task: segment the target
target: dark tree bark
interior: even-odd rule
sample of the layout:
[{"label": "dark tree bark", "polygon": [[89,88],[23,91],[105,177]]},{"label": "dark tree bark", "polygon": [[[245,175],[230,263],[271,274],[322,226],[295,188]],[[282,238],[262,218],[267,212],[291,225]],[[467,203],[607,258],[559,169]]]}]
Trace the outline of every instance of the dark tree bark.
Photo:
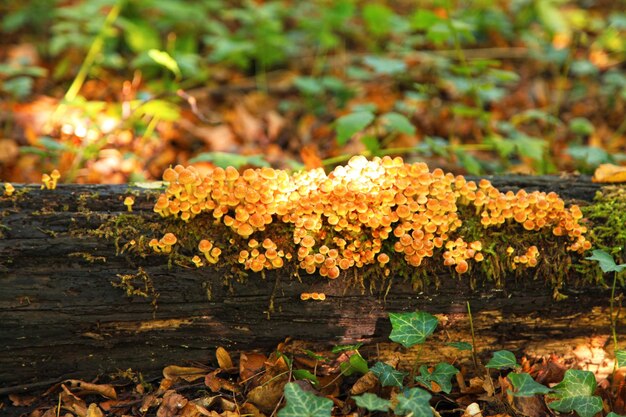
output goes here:
[{"label": "dark tree bark", "polygon": [[[390,330],[387,312],[421,309],[440,316],[443,328],[434,337],[435,349],[423,349],[421,358],[431,362],[448,354],[440,342],[451,340],[470,340],[466,301],[471,303],[478,348],[506,348],[530,354],[567,353],[579,342],[597,334],[609,334],[608,291],[597,288],[562,288],[568,299],[554,303],[551,288],[542,281],[508,279],[500,290],[488,284],[472,290],[466,279],[442,276],[437,287],[431,285],[416,293],[409,283],[396,278],[385,296],[386,287],[371,290],[347,284],[345,279],[332,281],[303,274],[300,281],[282,271],[260,275],[250,274],[244,281],[224,280],[229,271],[206,268],[197,269],[167,264],[167,257],[154,255],[140,257],[117,253],[116,242],[90,232],[126,212],[122,202],[129,191],[137,195],[133,213],[155,220],[152,208],[157,192],[122,186],[60,186],[55,190],[41,190],[35,187],[19,187],[14,197],[0,197],[0,394],[69,377],[91,378],[98,374],[129,368],[151,375],[166,365],[191,361],[209,362],[217,345],[232,350],[271,349],[287,337],[330,344],[386,341]],[[520,188],[558,191],[564,198],[590,201],[599,187],[585,178],[491,177],[491,181],[502,190]],[[300,292],[324,292],[328,299],[323,302],[301,302]],[[119,284],[124,277],[148,296],[127,295]]]}]

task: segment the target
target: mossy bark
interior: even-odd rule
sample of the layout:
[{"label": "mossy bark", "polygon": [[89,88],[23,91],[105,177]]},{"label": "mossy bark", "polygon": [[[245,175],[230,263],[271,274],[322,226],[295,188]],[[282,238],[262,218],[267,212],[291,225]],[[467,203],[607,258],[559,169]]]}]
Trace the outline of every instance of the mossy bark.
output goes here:
[{"label": "mossy bark", "polygon": [[[470,302],[479,347],[504,348],[538,354],[553,352],[568,353],[579,342],[592,336],[609,334],[608,290],[592,284],[581,287],[565,284],[559,291],[568,298],[555,303],[549,279],[531,276],[505,276],[499,289],[486,277],[451,276],[444,271],[395,274],[383,281],[363,278],[357,270],[334,281],[304,274],[297,277],[287,269],[258,274],[243,274],[236,263],[196,269],[180,256],[169,257],[138,249],[147,245],[142,241],[164,231],[161,218],[151,210],[159,191],[121,186],[60,186],[55,190],[41,190],[37,187],[19,187],[12,197],[0,197],[0,388],[0,393],[63,378],[92,376],[128,368],[148,374],[157,372],[165,365],[190,361],[209,362],[217,345],[231,350],[270,349],[287,337],[331,344],[386,341],[390,330],[386,312],[422,309],[440,315],[442,325],[434,341],[470,341],[466,302]],[[564,198],[590,202],[600,187],[585,178],[490,177],[500,190],[524,188],[559,192]],[[445,349],[422,350],[421,359],[429,363],[447,355]],[[302,292],[325,292],[325,302],[302,302],[299,297]],[[135,195],[133,211],[129,213],[123,203],[126,195]],[[572,268],[565,273],[575,277],[577,272]],[[625,330],[623,320],[618,331]]]}]

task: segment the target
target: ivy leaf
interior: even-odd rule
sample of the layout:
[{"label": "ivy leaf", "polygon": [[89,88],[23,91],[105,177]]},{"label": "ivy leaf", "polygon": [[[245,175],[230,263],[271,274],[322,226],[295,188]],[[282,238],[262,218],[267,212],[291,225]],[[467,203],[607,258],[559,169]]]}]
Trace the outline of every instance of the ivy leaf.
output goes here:
[{"label": "ivy leaf", "polygon": [[552,391],[547,387],[541,384],[536,382],[528,373],[511,373],[507,376],[516,390],[514,395],[520,397],[528,397],[533,396],[537,394],[546,394]]},{"label": "ivy leaf", "polygon": [[592,256],[584,258],[588,260],[593,260],[597,261],[601,269],[604,273],[611,272],[620,272],[626,268],[626,264],[617,265],[614,260],[612,256],[603,250],[597,249],[592,252]]},{"label": "ivy leaf", "polygon": [[615,355],[617,363],[617,368],[626,367],[626,350],[615,350]]},{"label": "ivy leaf", "polygon": [[416,130],[415,126],[413,125],[407,117],[399,113],[394,112],[390,112],[380,116],[384,124],[390,130],[411,135],[415,134]]},{"label": "ivy leaf", "polygon": [[395,414],[404,416],[410,413],[412,417],[432,417],[433,415],[429,402],[431,395],[426,391],[419,388],[413,388],[395,397],[397,400],[397,404],[394,410]]},{"label": "ivy leaf", "polygon": [[575,396],[573,397],[568,397],[561,400],[555,401],[549,404],[549,407],[560,412],[568,412],[575,411],[581,417],[592,417],[604,408],[603,406],[601,398],[597,396]]},{"label": "ivy leaf", "polygon": [[303,369],[296,369],[298,370],[293,370],[293,375],[295,379],[300,380],[307,380],[311,382],[314,386],[318,386],[319,384],[319,380],[314,374],[307,370]]},{"label": "ivy leaf", "polygon": [[512,352],[505,350],[501,350],[494,353],[493,358],[485,365],[487,368],[502,369],[510,368],[514,368],[518,366],[514,355]]},{"label": "ivy leaf", "polygon": [[438,319],[429,313],[418,311],[419,312],[401,313],[389,313],[390,320],[392,325],[392,331],[389,337],[393,341],[401,344],[405,347],[411,347],[417,344],[423,343],[429,335],[433,333],[438,323]]},{"label": "ivy leaf", "polygon": [[366,56],[363,60],[364,63],[371,68],[376,74],[381,75],[392,75],[398,73],[404,72],[406,70],[407,66],[405,62],[401,60],[376,56]]},{"label": "ivy leaf", "polygon": [[370,393],[365,393],[360,396],[354,396],[352,397],[358,407],[364,408],[371,412],[377,411],[386,412],[389,410],[391,403],[390,401],[381,398],[374,394]]},{"label": "ivy leaf", "polygon": [[284,392],[286,403],[285,407],[278,412],[278,417],[330,417],[333,403],[330,399],[319,397],[309,392],[305,392],[298,384],[293,382],[285,384]]},{"label": "ivy leaf", "polygon": [[594,374],[590,371],[576,370],[570,369],[565,372],[564,379],[558,384],[554,386],[555,395],[559,398],[562,398],[578,396],[592,396],[596,387],[596,382]]},{"label": "ivy leaf", "polygon": [[441,389],[445,393],[449,394],[452,388],[452,379],[459,371],[453,366],[447,363],[439,363],[432,372],[429,372],[428,367],[424,365],[420,366],[419,370],[421,375],[415,377],[415,380],[430,389],[431,389],[431,382],[435,382]]},{"label": "ivy leaf", "polygon": [[382,362],[377,362],[370,370],[379,380],[383,387],[390,386],[402,387],[404,378],[407,374],[407,373],[399,371],[390,365]]},{"label": "ivy leaf", "polygon": [[445,345],[447,345],[453,347],[461,351],[470,351],[472,350],[472,346],[470,343],[466,342],[450,342]]},{"label": "ivy leaf", "polygon": [[626,416],[616,414],[615,412],[611,412],[605,417],[626,417]]},{"label": "ivy leaf", "polygon": [[597,412],[601,411],[603,406],[601,398],[597,396],[593,396],[596,386],[596,382],[594,374],[590,371],[576,370],[570,369],[565,372],[564,378],[560,383],[553,387],[557,400],[549,404],[549,407],[560,412],[567,412],[576,411],[580,417],[593,417]]},{"label": "ivy leaf", "polygon": [[344,375],[348,376],[354,373],[354,372],[358,372],[364,374],[369,371],[367,363],[363,357],[359,354],[354,354],[350,357],[348,362],[343,362],[339,365],[341,370]]},{"label": "ivy leaf", "polygon": [[345,145],[352,136],[366,127],[374,120],[374,113],[367,111],[361,111],[342,116],[336,120],[337,142],[341,145]]}]

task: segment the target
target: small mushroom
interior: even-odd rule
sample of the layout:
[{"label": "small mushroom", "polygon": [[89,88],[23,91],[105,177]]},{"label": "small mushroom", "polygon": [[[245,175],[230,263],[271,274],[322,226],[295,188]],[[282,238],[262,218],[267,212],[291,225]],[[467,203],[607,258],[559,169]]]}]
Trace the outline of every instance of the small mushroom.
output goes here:
[{"label": "small mushroom", "polygon": [[134,203],[134,197],[130,196],[127,196],[124,201],[123,204],[128,207],[127,208],[129,212],[132,212],[132,207]]},{"label": "small mushroom", "polygon": [[14,187],[11,183],[7,182],[6,181],[5,186],[4,194],[9,197],[14,193],[15,189]]}]

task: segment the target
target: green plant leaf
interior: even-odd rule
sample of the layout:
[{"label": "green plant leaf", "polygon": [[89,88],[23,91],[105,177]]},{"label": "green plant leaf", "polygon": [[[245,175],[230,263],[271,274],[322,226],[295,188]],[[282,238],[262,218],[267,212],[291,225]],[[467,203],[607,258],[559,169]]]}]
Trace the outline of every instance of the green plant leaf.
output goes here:
[{"label": "green plant leaf", "polygon": [[46,136],[44,137],[40,137],[37,141],[38,144],[42,146],[46,149],[52,151],[65,151],[70,150],[69,145],[63,142],[60,142],[51,138],[51,137]]},{"label": "green plant leaf", "polygon": [[360,139],[361,142],[372,155],[376,155],[380,150],[380,145],[379,141],[375,136],[369,135],[363,135]]},{"label": "green plant leaf", "polygon": [[615,355],[617,363],[617,367],[621,368],[622,367],[626,367],[626,350],[615,350]]},{"label": "green plant leaf", "polygon": [[146,21],[139,19],[133,19],[119,18],[118,22],[123,29],[125,41],[133,52],[138,53],[145,52],[153,49],[157,50],[161,47],[160,36],[156,28]]},{"label": "green plant leaf", "polygon": [[575,411],[581,417],[593,417],[597,413],[602,410],[603,406],[601,398],[597,396],[575,396],[571,397],[568,397],[561,400],[555,401],[549,404],[549,407],[560,412],[568,412]]},{"label": "green plant leaf", "polygon": [[397,401],[397,404],[394,410],[395,414],[403,416],[407,415],[412,412],[411,417],[432,417],[433,415],[429,402],[431,394],[426,391],[419,388],[413,388],[404,392],[396,397]]},{"label": "green plant leaf", "polygon": [[577,117],[569,120],[569,128],[573,133],[586,136],[591,135],[594,131],[594,127],[592,123],[586,118],[582,117]]},{"label": "green plant leaf", "polygon": [[404,378],[407,374],[406,372],[402,372],[397,370],[390,365],[382,362],[378,362],[369,370],[380,380],[382,387],[391,386],[402,387]]},{"label": "green plant leaf", "polygon": [[601,269],[604,273],[611,272],[615,272],[619,273],[626,268],[626,264],[617,265],[614,260],[612,256],[605,251],[600,249],[597,249],[592,252],[592,256],[584,258],[588,260],[593,260],[597,261]]},{"label": "green plant leaf", "polygon": [[388,58],[377,56],[369,55],[371,56],[366,56],[362,61],[373,70],[375,74],[382,75],[392,75],[404,72],[407,67],[405,62],[398,59]]},{"label": "green plant leaf", "polygon": [[509,351],[505,350],[495,351],[491,360],[485,365],[487,368],[502,369],[510,368],[514,368],[518,366],[516,359],[513,353]]},{"label": "green plant leaf", "polygon": [[343,374],[347,376],[351,375],[356,372],[363,374],[367,373],[369,370],[367,362],[361,355],[357,353],[350,356],[349,361],[347,362],[343,362],[340,364],[340,368]]},{"label": "green plant leaf", "polygon": [[262,167],[267,167],[271,165],[260,155],[253,155],[247,156],[222,152],[204,152],[206,153],[201,153],[189,160],[189,163],[202,162],[213,162],[216,166],[224,168],[231,166],[238,168],[245,165],[250,165]]},{"label": "green plant leaf", "polygon": [[573,158],[578,161],[580,161],[592,167],[595,167],[600,164],[610,162],[610,155],[603,149],[598,147],[592,146],[588,146],[570,145],[567,149],[567,153]]},{"label": "green plant leaf", "polygon": [[377,411],[386,412],[390,409],[391,403],[389,400],[383,399],[374,394],[370,393],[365,393],[360,396],[354,396],[352,397],[358,407],[364,408],[371,412]]},{"label": "green plant leaf", "polygon": [[177,121],[180,117],[180,109],[177,104],[169,101],[158,99],[154,99],[146,102],[136,109],[135,113],[138,118],[144,115],[158,118],[167,121]]},{"label": "green plant leaf", "polygon": [[432,372],[429,372],[428,367],[424,365],[420,366],[420,376],[415,376],[415,381],[420,383],[429,389],[431,389],[431,382],[435,382],[440,387],[442,391],[449,394],[452,388],[452,379],[458,372],[457,368],[447,363],[443,362],[437,364],[435,368]]},{"label": "green plant leaf", "polygon": [[330,417],[333,404],[332,400],[325,398],[319,397],[309,392],[305,392],[297,383],[290,382],[285,385],[284,392],[286,403],[285,407],[278,412],[278,417]]},{"label": "green plant leaf", "polygon": [[361,111],[342,116],[336,120],[337,142],[341,145],[345,145],[352,136],[366,127],[374,120],[374,114],[367,111]]},{"label": "green plant leaf", "polygon": [[567,412],[576,411],[580,417],[592,417],[598,412],[602,410],[602,401],[600,397],[593,395],[597,385],[595,377],[593,373],[589,371],[568,369],[565,373],[563,380],[558,384],[553,387],[554,395],[558,400],[549,404],[549,407],[560,412]]},{"label": "green plant leaf", "polygon": [[546,394],[552,391],[547,387],[543,385],[538,383],[527,373],[515,373],[511,372],[507,376],[516,390],[514,396],[525,397],[533,396],[537,394]]},{"label": "green plant leaf", "polygon": [[418,311],[419,312],[401,313],[389,313],[390,320],[392,325],[392,331],[389,337],[393,341],[401,344],[405,347],[410,347],[424,342],[428,336],[432,334],[436,328],[439,320],[434,316],[426,312]]},{"label": "green plant leaf", "polygon": [[569,369],[565,373],[563,380],[558,384],[553,387],[557,398],[564,398],[578,396],[592,396],[596,387],[596,380],[594,375],[592,372],[588,371]]},{"label": "green plant leaf", "polygon": [[545,148],[546,150],[547,143],[542,139],[535,138],[524,135],[520,135],[514,139],[516,148],[520,155],[530,158],[535,161],[539,161],[543,159]]},{"label": "green plant leaf", "polygon": [[358,344],[354,344],[344,345],[334,346],[331,351],[333,353],[339,353],[347,351],[358,351],[358,349],[364,344],[360,343],[356,343]]},{"label": "green plant leaf", "polygon": [[318,386],[319,384],[319,380],[314,374],[307,370],[303,369],[296,369],[298,370],[293,370],[292,374],[293,374],[294,378],[298,380],[307,380],[313,383],[313,385]]},{"label": "green plant leaf", "polygon": [[455,149],[455,153],[458,158],[461,165],[466,169],[469,174],[476,175],[480,175],[483,170],[481,165],[479,161],[472,155],[462,148]]},{"label": "green plant leaf", "polygon": [[450,342],[445,345],[447,345],[453,347],[461,351],[471,351],[473,348],[471,344],[467,342]]},{"label": "green plant leaf", "polygon": [[393,27],[393,20],[394,14],[393,10],[383,4],[375,3],[366,3],[362,10],[363,19],[368,32],[377,37],[386,35],[392,31]]},{"label": "green plant leaf", "polygon": [[407,117],[399,113],[394,112],[390,112],[380,116],[383,123],[389,130],[407,134],[411,135],[415,134],[416,130],[415,126],[413,125]]},{"label": "green plant leaf", "polygon": [[626,417],[626,416],[616,414],[615,412],[611,412],[609,413],[608,413],[606,417]]},{"label": "green plant leaf", "polygon": [[182,76],[180,69],[177,62],[170,54],[165,51],[161,51],[156,49],[150,49],[148,52],[149,57],[153,59],[155,62],[171,71],[175,75],[177,79],[180,79]]}]

